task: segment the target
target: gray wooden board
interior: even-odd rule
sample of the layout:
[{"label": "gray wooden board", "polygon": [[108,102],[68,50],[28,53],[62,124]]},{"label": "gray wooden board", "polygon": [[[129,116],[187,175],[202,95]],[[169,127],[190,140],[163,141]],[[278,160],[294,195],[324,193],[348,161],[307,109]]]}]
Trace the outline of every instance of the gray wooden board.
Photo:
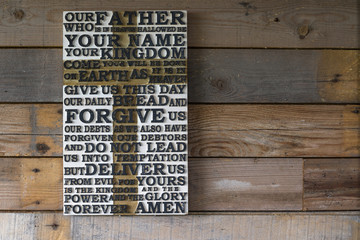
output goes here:
[{"label": "gray wooden board", "polygon": [[0,46],[44,46],[49,47],[62,45],[61,31],[62,11],[67,10],[99,10],[111,5],[111,9],[137,10],[142,9],[189,10],[189,47],[240,47],[307,48],[359,48],[359,41],[358,0],[343,1],[311,0],[300,1],[296,0],[277,0],[245,1],[232,0],[224,1],[218,0],[212,1],[206,0],[184,1],[155,0],[133,1],[118,0],[92,1],[79,1],[65,0],[61,1],[55,0],[42,1],[38,0],[13,0],[2,3],[0,30]]},{"label": "gray wooden board", "polygon": [[359,212],[336,213],[332,212],[326,214],[312,213],[283,213],[251,213],[232,215],[200,215],[150,217],[144,216],[114,217],[97,216],[90,217],[64,216],[60,213],[0,213],[0,239],[13,240],[53,240],[57,239],[66,240],[75,239],[79,240],[94,239],[100,240],[117,239],[121,240],[125,239],[148,240],[152,239],[165,240],[196,240],[227,240],[232,239],[255,240],[281,240],[286,239],[297,240],[308,239],[316,240],[325,239],[348,240],[357,240],[360,236],[360,219]]},{"label": "gray wooden board", "polygon": [[[200,103],[360,103],[359,68],[359,51],[351,50],[267,50],[245,49],[189,49],[189,101]],[[62,57],[60,49],[0,49],[0,102],[62,102]]]}]

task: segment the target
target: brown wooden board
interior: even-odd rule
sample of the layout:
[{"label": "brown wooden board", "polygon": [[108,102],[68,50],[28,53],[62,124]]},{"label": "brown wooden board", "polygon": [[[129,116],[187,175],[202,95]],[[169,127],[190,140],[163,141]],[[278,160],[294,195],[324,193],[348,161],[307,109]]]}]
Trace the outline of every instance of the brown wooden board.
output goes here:
[{"label": "brown wooden board", "polygon": [[[351,50],[270,50],[248,49],[189,49],[189,101],[199,103],[360,103],[359,51]],[[0,49],[0,90],[0,102],[62,102],[62,55],[60,49]]]},{"label": "brown wooden board", "polygon": [[15,158],[17,159],[7,158],[2,158],[0,161],[0,171],[1,175],[0,186],[1,196],[0,205],[2,210],[14,210],[18,209],[35,210],[58,210],[62,208],[62,159],[59,158],[55,159],[44,158],[38,159]]},{"label": "brown wooden board", "polygon": [[62,156],[63,147],[62,146],[62,135],[21,135],[23,134],[17,135],[0,135],[0,156],[58,156]]},{"label": "brown wooden board", "polygon": [[5,1],[2,5],[0,31],[0,46],[62,46],[61,30],[62,16],[62,10],[98,10],[110,5],[112,9],[136,10],[141,9],[179,9],[188,10],[189,42],[189,47],[229,47],[318,48],[359,48],[359,40],[358,2],[354,0],[346,1],[332,1],[320,0],[315,2],[310,0],[302,1],[293,0],[269,1],[264,0],[255,2],[230,0],[225,2],[218,0],[214,1],[198,0],[189,2],[183,1],[152,1],[148,0],[139,2],[107,0],[99,2],[95,1],[80,1],[75,4],[71,0],[59,1],[51,0],[47,1],[31,0],[22,1],[17,0],[13,1]]},{"label": "brown wooden board", "polygon": [[[298,158],[292,159],[250,159],[244,158],[238,159],[230,158],[224,159],[220,158],[212,159],[200,158],[196,159],[192,158],[189,162],[190,195],[190,211],[228,211],[251,210],[302,210],[302,159]],[[58,210],[62,209],[62,158],[0,158],[0,165],[0,210]]]},{"label": "brown wooden board", "polygon": [[151,239],[167,240],[171,239],[182,240],[201,239],[205,240],[214,239],[251,239],[255,240],[286,239],[322,239],[355,240],[360,238],[360,218],[357,212],[320,214],[316,213],[283,213],[249,213],[238,215],[191,215],[187,216],[155,217],[140,216],[132,217],[106,217],[98,216],[86,217],[64,216],[59,213],[0,213],[0,239],[45,240],[91,239],[95,235],[97,240],[119,239],[136,239],[140,240]]},{"label": "brown wooden board", "polygon": [[[356,157],[360,156],[359,143],[358,145],[359,133],[358,129],[342,130],[270,130],[226,131],[189,130],[189,156],[192,157]],[[62,135],[24,135],[1,135],[0,156],[62,156]]]},{"label": "brown wooden board", "polygon": [[284,158],[280,159],[274,158],[242,158],[238,159],[228,158],[221,159],[213,158],[196,158],[191,160],[189,165],[190,173],[189,177],[190,181],[190,201],[189,206],[194,211],[223,211],[246,210],[299,210],[302,205],[302,166],[303,160],[299,158],[291,159]]},{"label": "brown wooden board", "polygon": [[[229,130],[233,131],[242,130],[284,130],[319,129],[346,129],[350,130],[359,127],[360,109],[360,105],[283,105],[269,104],[265,105],[259,104],[233,104],[229,105],[225,104],[190,104],[189,111],[189,120],[190,124],[189,129],[194,130],[201,130],[222,131]],[[0,104],[1,113],[0,116],[0,134],[28,134],[32,135],[47,134],[62,134],[62,104]]]},{"label": "brown wooden board", "polygon": [[[191,157],[355,157],[360,156],[359,137],[359,105],[353,105],[213,105],[191,104],[189,108],[189,152]],[[2,114],[0,118],[0,131],[1,137],[0,152],[1,156],[62,156],[62,117],[61,104],[1,104]]]},{"label": "brown wooden board", "polygon": [[51,134],[62,134],[62,104],[1,104],[0,107],[1,111],[0,118],[0,134],[24,134],[28,135]]},{"label": "brown wooden board", "polygon": [[360,158],[336,159],[323,159],[306,159],[304,165],[304,210],[345,210],[349,209],[358,210],[360,209]]}]

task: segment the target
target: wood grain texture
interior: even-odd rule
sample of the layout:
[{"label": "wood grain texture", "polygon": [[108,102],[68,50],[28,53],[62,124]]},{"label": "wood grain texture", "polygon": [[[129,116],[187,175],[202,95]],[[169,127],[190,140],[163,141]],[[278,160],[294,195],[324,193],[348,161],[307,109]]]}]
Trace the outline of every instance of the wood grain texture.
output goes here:
[{"label": "wood grain texture", "polygon": [[71,0],[59,1],[52,0],[46,1],[15,0],[2,2],[0,33],[0,46],[62,46],[62,11],[69,10],[70,5],[72,10],[98,10],[110,5],[112,10],[164,9],[183,9],[188,11],[189,47],[252,47],[323,48],[359,48],[359,40],[358,4],[356,0],[342,1],[300,1],[292,0],[247,2],[231,0],[226,2],[220,1],[197,0],[190,3],[185,1],[152,1],[148,0],[137,2],[107,0],[100,3],[96,1],[81,1],[74,4]]},{"label": "wood grain texture", "polygon": [[0,134],[24,134],[28,135],[51,134],[62,134],[62,104],[0,104],[1,113],[0,116],[0,125],[1,127]]},{"label": "wood grain texture", "polygon": [[189,131],[189,154],[193,157],[355,157],[360,156],[359,141],[360,133],[357,128],[349,131],[337,130],[295,130],[291,131],[283,130],[264,130],[242,131],[215,131],[197,130]]},{"label": "wood grain texture", "polygon": [[189,129],[194,130],[205,130],[218,131],[227,130],[231,131],[242,130],[284,130],[329,129],[348,129],[359,128],[360,114],[356,111],[360,110],[360,105],[285,105],[269,104],[265,105],[261,104],[233,104],[229,105],[225,104],[189,104]]},{"label": "wood grain texture", "polygon": [[[360,136],[358,129],[342,130],[280,130],[218,131],[196,130],[189,130],[189,156],[192,157],[356,157],[360,156],[359,142]],[[16,156],[62,156],[62,135],[0,135],[0,155],[9,157]]]},{"label": "wood grain texture", "polygon": [[[279,105],[273,104],[269,105],[255,104],[233,104],[229,105],[225,104],[189,104],[189,129],[194,130],[199,130],[218,131],[229,130],[233,131],[240,130],[273,130],[332,129],[337,129],[341,130],[358,128],[360,116],[358,112],[360,109],[360,105]],[[62,104],[0,104],[2,111],[0,115],[0,134],[25,134],[29,135],[50,134],[62,134],[62,118],[63,114],[62,109]]]},{"label": "wood grain texture", "polygon": [[62,143],[63,140],[61,135],[25,135],[21,134],[19,135],[0,135],[0,156],[8,156],[12,157],[25,156],[62,156],[62,150],[63,152]]},{"label": "wood grain texture", "polygon": [[332,213],[324,215],[315,213],[270,213],[231,215],[202,215],[149,217],[145,216],[110,217],[106,216],[82,217],[76,217],[64,216],[59,213],[0,213],[0,239],[16,240],[20,239],[25,240],[35,239],[40,240],[64,240],[77,239],[81,240],[92,239],[95,235],[98,240],[118,239],[123,240],[148,240],[152,239],[165,240],[196,240],[214,240],[236,239],[249,240],[267,240],[274,239],[281,240],[290,239],[294,240],[315,239],[358,240],[360,235],[360,217],[355,213]]},{"label": "wood grain texture", "polygon": [[303,160],[299,158],[294,159],[258,158],[247,159],[247,158],[236,159],[224,158],[226,159],[200,158],[189,160],[189,206],[192,211],[223,211],[246,210],[301,210],[302,202],[302,168]]},{"label": "wood grain texture", "polygon": [[45,240],[70,240],[71,223],[71,219],[62,215],[58,213],[17,213],[1,213],[0,222],[0,239],[17,240],[28,240],[32,239]]},{"label": "wood grain texture", "polygon": [[55,210],[59,209],[62,204],[62,159],[24,159],[18,158],[14,159],[10,158],[2,158],[0,161],[0,171],[1,175],[0,182],[0,209],[3,210]]},{"label": "wood grain texture", "polygon": [[359,51],[327,50],[279,50],[217,49],[213,50],[205,49],[190,49],[189,64],[189,96],[191,101],[195,102],[218,103],[245,103],[249,102],[264,103],[356,103],[360,101],[359,70],[360,72]]},{"label": "wood grain texture", "polygon": [[[302,159],[207,159],[203,158],[197,159],[189,158],[189,167],[190,188],[189,192],[190,211],[229,211],[252,210],[302,210]],[[0,163],[0,206],[0,210],[62,210],[62,158],[1,158]]]},{"label": "wood grain texture", "polygon": [[[189,49],[189,101],[193,103],[360,103],[360,74],[359,51],[353,50],[270,50],[248,49]],[[0,63],[2,67],[0,71],[0,102],[62,102],[62,58],[61,49],[0,49]]]},{"label": "wood grain texture", "polygon": [[[191,104],[189,108],[189,152],[191,157],[355,157],[360,156],[359,140],[360,136],[359,126],[360,118],[358,105],[213,105]],[[62,117],[61,104],[0,104],[4,114],[0,115],[0,155],[5,156],[62,156]]]},{"label": "wood grain texture", "polygon": [[354,210],[360,210],[360,158],[352,159],[328,159],[306,159],[304,165],[304,210],[346,210],[350,208]]}]

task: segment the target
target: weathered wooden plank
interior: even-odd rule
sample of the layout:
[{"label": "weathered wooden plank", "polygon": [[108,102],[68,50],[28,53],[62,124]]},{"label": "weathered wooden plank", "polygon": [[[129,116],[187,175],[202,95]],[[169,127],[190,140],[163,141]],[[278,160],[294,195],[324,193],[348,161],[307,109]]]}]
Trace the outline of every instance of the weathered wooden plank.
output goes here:
[{"label": "weathered wooden plank", "polygon": [[64,240],[77,239],[91,239],[95,237],[99,240],[118,239],[132,239],[143,240],[156,239],[163,240],[200,239],[204,240],[217,239],[221,240],[230,239],[259,240],[282,239],[326,239],[349,240],[359,239],[360,229],[360,217],[355,213],[330,213],[325,215],[316,213],[265,213],[255,214],[251,213],[236,215],[199,215],[156,217],[139,216],[117,217],[105,217],[98,216],[88,217],[64,216],[59,213],[0,213],[0,239],[19,239],[26,240],[30,239],[47,240],[60,239]]},{"label": "weathered wooden plank", "polygon": [[28,135],[51,134],[62,134],[62,104],[0,104],[1,113],[0,116],[0,134],[24,134]]},{"label": "weathered wooden plank", "polygon": [[52,102],[51,99],[55,99],[60,103],[62,100],[62,55],[60,49],[0,49],[0,62],[1,66],[0,73],[0,102]]},{"label": "weathered wooden plank", "polygon": [[235,131],[215,131],[197,130],[189,131],[189,154],[193,157],[286,157],[356,157],[360,156],[360,148],[358,142],[360,131],[357,129],[342,131],[344,130],[338,130],[269,130]]},{"label": "weathered wooden plank", "polygon": [[[279,105],[273,104],[269,105],[255,104],[233,104],[229,105],[225,104],[189,104],[189,129],[194,130],[222,131],[229,130],[233,131],[244,130],[280,130],[325,129],[329,130],[334,129],[350,130],[355,128],[359,128],[360,109],[360,105]],[[2,109],[0,116],[0,134],[28,134],[33,135],[46,134],[62,134],[62,104],[0,104],[0,109]]]},{"label": "weathered wooden plank", "polygon": [[359,116],[360,105],[285,105],[283,104],[279,105],[273,104],[269,105],[257,104],[233,104],[229,105],[225,104],[189,104],[189,129],[194,130],[207,130],[216,131],[229,130],[233,131],[240,130],[282,130],[323,129],[351,129],[360,127]]},{"label": "weathered wooden plank", "polygon": [[[355,105],[202,105],[192,104],[189,108],[189,152],[192,157],[336,157],[355,157],[360,156],[360,148],[358,142],[360,136],[359,125],[359,107]],[[5,156],[62,156],[62,117],[61,104],[1,104],[4,113],[0,115],[0,155]]]},{"label": "weathered wooden plank", "polygon": [[[302,210],[302,159],[221,159],[196,159],[190,158],[189,163],[189,176],[191,180],[189,193],[190,197],[190,211],[228,211],[251,210]],[[62,158],[1,158],[0,163],[0,210],[60,210],[62,205]]]},{"label": "weathered wooden plank", "polygon": [[1,213],[0,222],[0,239],[19,240],[17,239],[26,240],[35,239],[62,240],[66,240],[71,239],[70,235],[71,227],[71,219],[58,213]]},{"label": "weathered wooden plank", "polygon": [[62,140],[62,135],[25,135],[21,134],[19,135],[0,135],[0,156],[62,156],[62,150],[63,152],[62,144],[63,138]]},{"label": "weathered wooden plank", "polygon": [[304,165],[304,210],[346,210],[351,209],[356,210],[360,210],[360,158],[354,159],[306,159]]},{"label": "weathered wooden plank", "polygon": [[302,168],[303,160],[299,158],[294,159],[258,158],[246,159],[248,158],[234,159],[229,158],[221,159],[212,159],[197,158],[189,160],[189,183],[190,209],[194,211],[219,211],[219,209],[232,211],[237,210],[274,210],[278,209],[287,210],[294,210],[302,207]]},{"label": "weathered wooden plank", "polygon": [[301,2],[294,0],[243,2],[232,0],[224,2],[219,0],[215,1],[200,0],[192,1],[191,4],[185,1],[147,1],[136,2],[108,0],[100,2],[78,2],[75,6],[71,0],[59,1],[52,0],[46,1],[21,1],[17,0],[4,2],[1,13],[0,38],[0,46],[62,46],[62,40],[62,10],[68,10],[70,5],[72,10],[96,10],[103,9],[103,6],[111,6],[111,9],[127,10],[150,9],[183,9],[188,10],[189,33],[189,47],[283,47],[292,48],[358,48],[359,30],[358,13],[358,4],[356,0],[342,1],[327,1],[323,0],[315,1],[306,0]]},{"label": "weathered wooden plank", "polygon": [[[306,130],[260,130],[218,131],[196,130],[189,130],[189,156],[194,157],[360,157],[360,148],[358,142],[360,135],[359,129],[341,130]],[[35,138],[30,135],[0,135],[0,156],[62,156],[62,135],[37,135]]]},{"label": "weathered wooden plank", "polygon": [[35,210],[58,210],[62,204],[62,159],[22,159],[18,158],[14,159],[8,158],[2,158],[0,161],[0,171],[1,175],[0,182],[0,210],[14,210],[18,209]]},{"label": "weathered wooden plank", "polygon": [[360,69],[359,51],[325,50],[280,50],[218,49],[214,50],[204,49],[190,49],[189,64],[189,82],[190,90],[189,95],[190,101],[212,103],[246,103],[250,102],[261,103],[351,103],[356,103],[360,101],[359,73]]},{"label": "weathered wooden plank", "polygon": [[[360,69],[359,56],[359,51],[353,50],[270,50],[248,49],[189,49],[189,101],[200,103],[360,103],[359,73]],[[0,49],[0,63],[2,67],[0,71],[0,102],[62,102],[62,58],[61,49]]]}]

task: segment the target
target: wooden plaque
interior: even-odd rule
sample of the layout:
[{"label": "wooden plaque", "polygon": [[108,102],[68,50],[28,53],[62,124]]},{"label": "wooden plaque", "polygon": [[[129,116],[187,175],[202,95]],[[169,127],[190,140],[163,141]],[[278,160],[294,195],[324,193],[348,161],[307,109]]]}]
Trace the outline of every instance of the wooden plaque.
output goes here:
[{"label": "wooden plaque", "polygon": [[188,152],[187,115],[187,11],[152,11],[68,11],[63,13],[63,159],[63,212],[67,215],[160,215],[171,214],[182,215],[188,212]]}]

